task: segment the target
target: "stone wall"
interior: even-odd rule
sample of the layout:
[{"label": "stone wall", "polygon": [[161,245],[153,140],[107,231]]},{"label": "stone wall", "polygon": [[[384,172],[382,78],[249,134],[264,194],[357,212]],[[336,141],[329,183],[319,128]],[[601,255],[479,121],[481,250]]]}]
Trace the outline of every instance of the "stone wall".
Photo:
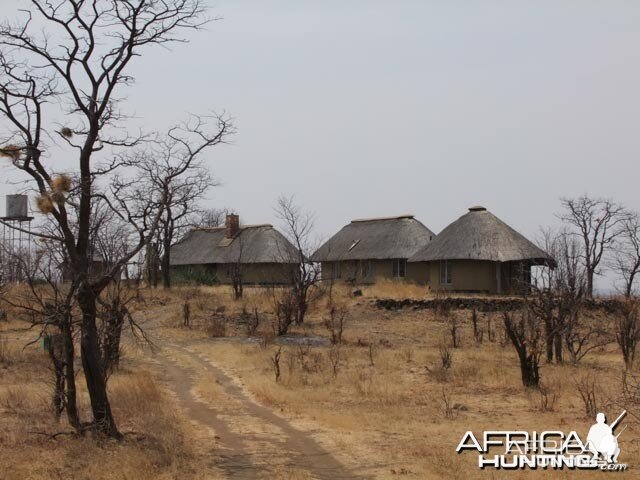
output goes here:
[{"label": "stone wall", "polygon": [[[521,297],[498,297],[494,298],[486,297],[445,297],[420,300],[410,299],[397,300],[393,299],[376,299],[374,302],[376,307],[381,309],[390,310],[413,309],[413,310],[434,309],[442,307],[447,307],[456,310],[470,310],[475,309],[480,312],[494,312],[516,310],[523,308],[527,302]],[[601,310],[607,313],[614,313],[619,310],[624,301],[618,299],[612,298],[610,299],[595,299],[585,300],[584,305],[588,310]]]}]

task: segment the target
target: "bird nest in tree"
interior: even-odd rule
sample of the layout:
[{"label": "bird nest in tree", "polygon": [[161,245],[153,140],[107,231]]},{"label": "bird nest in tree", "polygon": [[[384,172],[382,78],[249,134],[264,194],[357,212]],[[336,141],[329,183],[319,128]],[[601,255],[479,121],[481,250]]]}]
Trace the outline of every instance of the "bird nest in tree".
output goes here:
[{"label": "bird nest in tree", "polygon": [[14,145],[7,145],[7,146],[0,148],[0,156],[7,158],[11,158],[13,160],[18,160],[22,152],[22,148],[18,146]]},{"label": "bird nest in tree", "polygon": [[51,180],[51,187],[54,192],[69,192],[72,185],[71,178],[66,175],[59,175]]},{"label": "bird nest in tree", "polygon": [[60,191],[53,191],[50,195],[50,199],[54,202],[59,205],[64,203],[66,199],[66,196],[64,192]]},{"label": "bird nest in tree", "polygon": [[73,130],[67,127],[63,127],[60,131],[59,133],[66,138],[71,138],[74,134]]},{"label": "bird nest in tree", "polygon": [[48,194],[44,194],[37,198],[36,203],[37,207],[40,212],[44,214],[48,214],[52,212],[54,207],[53,208],[53,203],[51,198]]}]

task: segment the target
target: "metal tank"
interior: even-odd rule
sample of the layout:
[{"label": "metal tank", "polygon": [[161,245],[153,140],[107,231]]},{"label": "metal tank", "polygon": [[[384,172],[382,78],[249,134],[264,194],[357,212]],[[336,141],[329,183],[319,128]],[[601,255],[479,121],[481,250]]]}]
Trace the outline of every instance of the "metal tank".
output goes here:
[{"label": "metal tank", "polygon": [[12,194],[14,195],[6,195],[6,212],[5,219],[17,219],[24,218],[28,217],[28,195]]}]

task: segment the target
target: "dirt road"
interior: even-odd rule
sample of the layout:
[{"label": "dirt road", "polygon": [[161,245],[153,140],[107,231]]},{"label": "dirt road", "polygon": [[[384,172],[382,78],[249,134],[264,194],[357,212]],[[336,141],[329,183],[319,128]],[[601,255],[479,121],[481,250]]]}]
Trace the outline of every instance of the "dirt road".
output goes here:
[{"label": "dirt road", "polygon": [[[159,376],[175,394],[177,400],[192,420],[212,430],[215,435],[211,448],[213,461],[217,471],[221,471],[225,477],[237,479],[279,478],[302,479],[347,479],[358,478],[350,472],[316,442],[308,433],[295,428],[285,419],[277,415],[270,409],[259,404],[244,392],[238,383],[209,359],[189,349],[188,343],[163,343],[163,349],[154,358]],[[210,383],[214,398],[201,394],[197,389]]]}]

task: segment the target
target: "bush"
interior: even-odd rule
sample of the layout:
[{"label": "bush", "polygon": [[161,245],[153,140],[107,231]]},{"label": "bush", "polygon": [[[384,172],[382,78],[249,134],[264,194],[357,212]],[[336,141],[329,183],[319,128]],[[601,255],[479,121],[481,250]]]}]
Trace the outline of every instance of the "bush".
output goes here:
[{"label": "bush", "polygon": [[204,268],[195,268],[191,270],[176,270],[172,272],[172,280],[174,284],[189,284],[211,286],[219,284],[219,281],[215,273]]},{"label": "bush", "polygon": [[324,319],[323,324],[330,334],[331,345],[342,344],[342,340],[347,312],[346,307],[337,307],[332,304],[328,317]]},{"label": "bush", "polygon": [[274,289],[272,293],[272,302],[274,313],[274,319],[272,325],[273,331],[276,336],[286,335],[291,325],[295,319],[297,306],[295,297],[290,290],[280,291]]},{"label": "bush", "polygon": [[596,380],[590,375],[585,375],[578,378],[574,381],[577,390],[583,403],[585,415],[590,418],[594,418],[599,409],[599,393]]},{"label": "bush", "polygon": [[214,317],[210,319],[209,323],[206,328],[207,334],[212,337],[226,337],[226,319],[222,317]]}]

